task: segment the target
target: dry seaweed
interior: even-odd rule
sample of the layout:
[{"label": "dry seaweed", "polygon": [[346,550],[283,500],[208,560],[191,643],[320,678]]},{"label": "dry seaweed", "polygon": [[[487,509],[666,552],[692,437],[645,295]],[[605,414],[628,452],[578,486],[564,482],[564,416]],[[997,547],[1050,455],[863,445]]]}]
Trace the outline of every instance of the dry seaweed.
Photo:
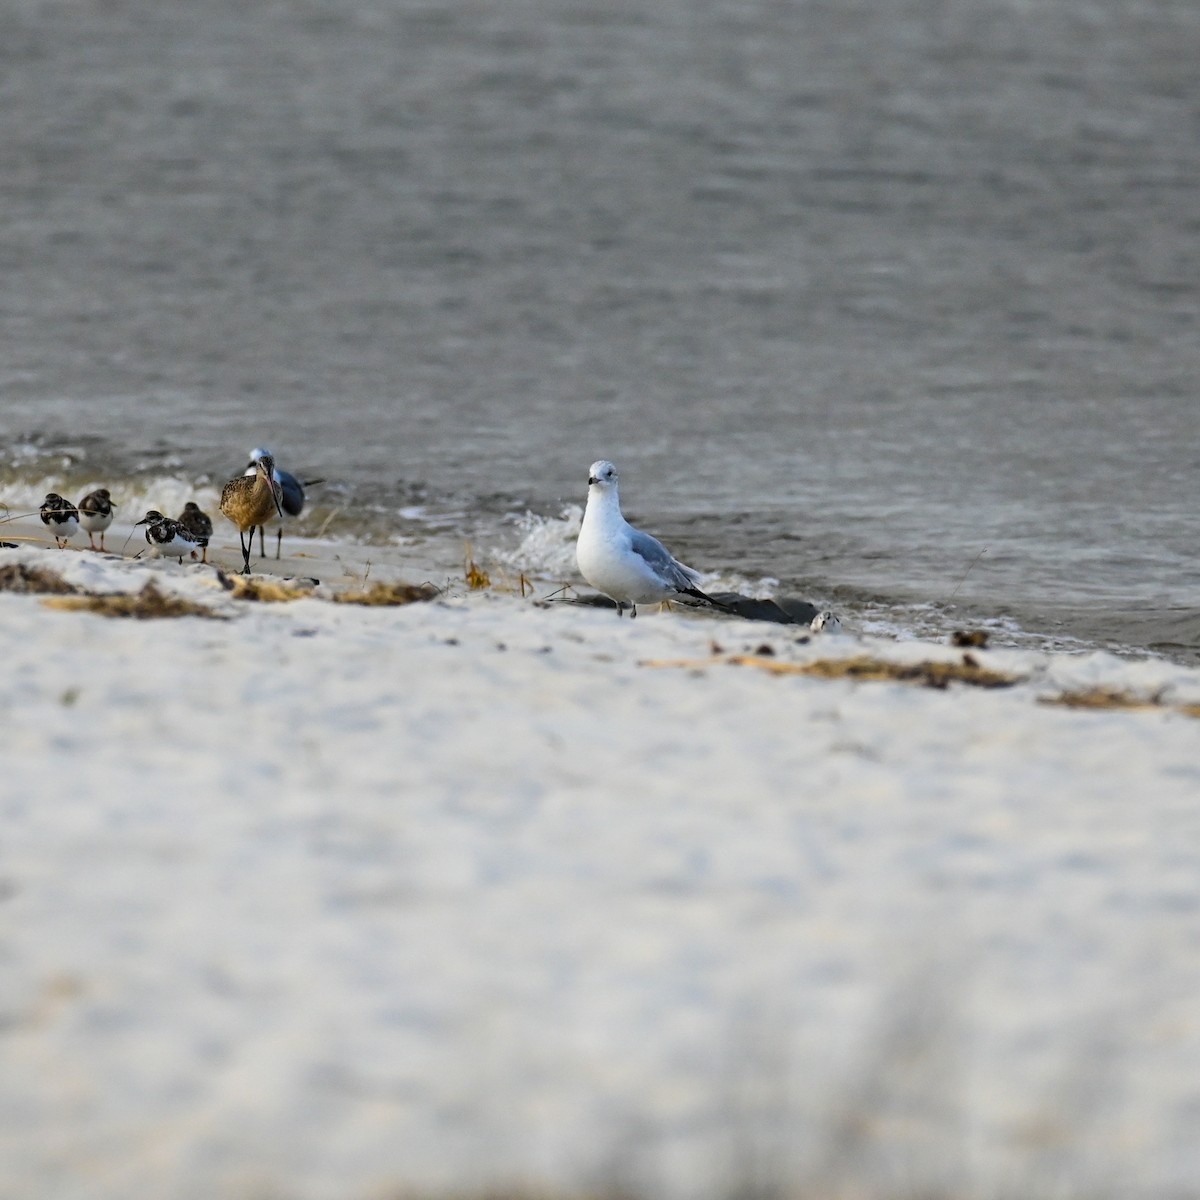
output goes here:
[{"label": "dry seaweed", "polygon": [[87,593],[68,596],[54,596],[41,602],[48,607],[71,611],[85,611],[111,617],[154,619],[194,616],[212,619],[228,619],[223,615],[206,606],[184,598],[163,593],[151,579],[138,593],[95,594]]},{"label": "dry seaweed", "polygon": [[1080,709],[1143,709],[1163,706],[1157,698],[1138,697],[1130,692],[1098,687],[1069,691],[1054,696],[1040,697],[1042,704]]},{"label": "dry seaweed", "polygon": [[55,571],[19,562],[0,567],[0,591],[28,594],[51,594],[68,595],[79,594],[82,589],[70,583]]},{"label": "dry seaweed", "polygon": [[369,606],[399,606],[419,602],[430,601],[440,594],[439,589],[428,583],[417,585],[398,583],[385,583],[379,582],[364,590],[337,593],[332,597],[336,602]]},{"label": "dry seaweed", "polygon": [[808,663],[790,663],[759,655],[722,655],[707,659],[645,661],[642,665],[652,667],[698,668],[718,664],[753,667],[774,675],[799,675],[830,679],[844,678],[862,682],[894,681],[943,689],[956,682],[987,688],[1010,687],[1021,681],[1021,677],[985,668],[967,654],[961,661],[940,662],[898,663],[867,656],[837,659],[823,659]]},{"label": "dry seaweed", "polygon": [[225,589],[231,592],[234,599],[256,602],[288,602],[312,596],[312,585],[292,583],[269,577],[262,577],[231,575],[218,571],[218,580]]}]

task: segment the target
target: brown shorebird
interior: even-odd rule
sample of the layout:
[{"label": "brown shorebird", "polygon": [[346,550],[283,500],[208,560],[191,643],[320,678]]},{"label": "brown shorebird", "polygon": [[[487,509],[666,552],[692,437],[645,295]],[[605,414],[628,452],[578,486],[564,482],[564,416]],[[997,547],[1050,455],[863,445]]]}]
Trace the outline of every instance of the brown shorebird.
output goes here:
[{"label": "brown shorebird", "polygon": [[[207,563],[207,540],[212,537],[213,529],[212,521],[209,516],[201,510],[195,502],[189,500],[176,521],[197,539],[204,539],[202,547],[203,553],[201,562]],[[194,549],[191,556],[195,557]]]},{"label": "brown shorebird", "polygon": [[243,574],[249,574],[254,528],[261,525],[275,513],[282,522],[281,487],[273,478],[274,460],[268,455],[257,460],[255,476],[239,476],[229,481],[223,488],[220,503],[220,511],[238,527],[241,546],[244,558]]},{"label": "brown shorebird", "polygon": [[[276,466],[272,474],[273,480],[281,486],[281,507],[286,517],[295,518],[300,516],[305,504],[305,488],[326,482],[322,479],[300,480],[293,474]],[[251,451],[249,463],[243,474],[247,476],[255,476],[257,460],[265,456],[274,457],[271,450],[263,448],[256,448]],[[265,529],[261,524],[258,528],[260,551],[260,557],[265,557]],[[280,559],[283,527],[280,523],[277,533],[277,546],[276,559]]]},{"label": "brown shorebird", "polygon": [[[108,488],[99,488],[82,497],[77,507],[79,521],[84,530],[88,532],[90,549],[104,551],[105,532],[113,522],[115,505],[111,500]],[[94,533],[100,533],[100,547],[95,546]]]}]

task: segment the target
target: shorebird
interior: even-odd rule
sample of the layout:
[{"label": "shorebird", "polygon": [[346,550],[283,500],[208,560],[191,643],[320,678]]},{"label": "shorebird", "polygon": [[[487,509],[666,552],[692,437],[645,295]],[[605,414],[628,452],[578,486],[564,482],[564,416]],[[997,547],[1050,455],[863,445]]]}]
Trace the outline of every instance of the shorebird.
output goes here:
[{"label": "shorebird", "polygon": [[149,510],[144,518],[135,525],[146,525],[145,538],[152,557],[176,557],[182,565],[184,555],[192,554],[196,550],[207,546],[207,538],[193,534],[179,522],[166,516],[157,510]]},{"label": "shorebird", "polygon": [[601,460],[592,464],[589,474],[589,491],[576,551],[578,569],[589,583],[616,602],[619,617],[628,606],[634,618],[637,603],[662,602],[677,594],[691,595],[721,609],[726,607],[696,588],[700,574],[675,559],[661,543],[651,536],[629,525],[621,513],[616,469],[611,462]]},{"label": "shorebird", "polygon": [[[115,506],[107,488],[99,488],[85,495],[78,504],[79,522],[83,529],[88,532],[90,549],[104,551],[105,532],[113,523]],[[94,534],[100,533],[100,547],[95,546]]]},{"label": "shorebird", "polygon": [[[302,482],[293,474],[276,466],[272,471],[272,478],[281,488],[280,500],[282,512],[286,517],[295,518],[301,514],[305,503],[305,487],[324,482],[321,478]],[[248,477],[255,475],[258,461],[265,457],[275,458],[271,451],[260,447],[252,450],[244,475]],[[258,525],[260,556],[265,558],[265,526]],[[277,534],[277,559],[281,558],[281,548],[283,525],[281,520]]]},{"label": "shorebird", "polygon": [[[264,524],[274,511],[283,520],[280,495],[282,487],[273,480],[274,460],[270,455],[264,455],[255,463],[255,474],[236,477],[224,485],[220,502],[220,511],[238,527],[244,561],[243,574],[249,574],[254,527]],[[245,537],[249,532],[249,544]]]},{"label": "shorebird", "polygon": [[59,549],[65,548],[67,541],[73,537],[79,528],[79,515],[75,506],[57,494],[49,492],[40,508],[40,519],[54,535]]},{"label": "shorebird", "polygon": [[[210,517],[200,509],[196,503],[190,501],[185,504],[184,510],[177,519],[179,524],[197,539],[203,539],[202,546],[202,562],[207,562],[207,544],[213,533],[213,526]],[[192,550],[193,558],[196,550]]]}]

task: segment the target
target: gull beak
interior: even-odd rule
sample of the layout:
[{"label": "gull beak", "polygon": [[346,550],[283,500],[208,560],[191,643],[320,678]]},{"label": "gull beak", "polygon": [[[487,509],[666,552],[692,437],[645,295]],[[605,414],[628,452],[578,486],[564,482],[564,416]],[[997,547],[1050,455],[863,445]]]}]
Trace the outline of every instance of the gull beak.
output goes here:
[{"label": "gull beak", "polygon": [[598,481],[597,477],[593,476],[589,476],[588,482],[589,486],[596,484]]}]

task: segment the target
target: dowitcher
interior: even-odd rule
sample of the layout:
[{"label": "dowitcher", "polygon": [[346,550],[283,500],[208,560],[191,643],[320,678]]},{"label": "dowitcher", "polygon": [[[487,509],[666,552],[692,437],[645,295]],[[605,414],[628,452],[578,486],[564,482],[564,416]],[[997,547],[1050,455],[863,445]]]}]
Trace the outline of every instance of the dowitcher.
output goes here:
[{"label": "dowitcher", "polygon": [[[272,472],[273,479],[281,488],[281,508],[285,517],[296,518],[301,514],[305,503],[305,488],[325,481],[321,479],[306,480],[302,482],[292,473],[275,466]],[[257,471],[257,462],[264,457],[275,458],[270,450],[263,448],[254,448],[250,454],[250,459],[244,474],[252,477]],[[265,534],[264,528],[261,524],[258,528],[261,557],[266,557],[264,540]],[[282,522],[278,527],[276,559],[280,559],[283,528]]]},{"label": "dowitcher", "polygon": [[723,610],[727,607],[696,588],[700,573],[676,560],[658,540],[628,524],[621,513],[616,469],[611,462],[600,460],[590,467],[588,499],[577,544],[577,565],[585,579],[617,604],[618,615],[622,617],[625,607],[631,607],[631,617],[636,617],[636,604],[661,602],[679,594],[693,596]]},{"label": "dowitcher", "polygon": [[[195,502],[190,501],[185,504],[184,510],[177,519],[180,524],[197,539],[202,539],[202,562],[207,562],[207,544],[213,533],[213,526],[210,517],[200,509]],[[196,555],[193,549],[192,556]]]},{"label": "dowitcher", "polygon": [[194,535],[179,522],[166,516],[157,510],[149,510],[144,518],[135,525],[146,525],[145,538],[152,557],[175,557],[182,563],[184,555],[191,554],[207,545],[207,538]]},{"label": "dowitcher", "polygon": [[275,513],[282,522],[281,486],[273,480],[274,460],[270,455],[265,455],[256,461],[254,476],[244,475],[230,480],[223,488],[220,504],[221,512],[238,527],[244,561],[243,574],[249,574],[254,527],[262,525]]},{"label": "dowitcher", "polygon": [[73,537],[79,528],[79,515],[75,506],[57,494],[49,492],[40,508],[40,518],[53,534],[60,549],[65,548],[67,541]]},{"label": "dowitcher", "polygon": [[[89,493],[82,498],[77,506],[79,522],[83,529],[88,532],[90,549],[104,551],[105,532],[113,523],[115,505],[111,500],[108,488],[99,488]],[[95,533],[100,533],[100,546],[96,546],[94,538]]]}]

